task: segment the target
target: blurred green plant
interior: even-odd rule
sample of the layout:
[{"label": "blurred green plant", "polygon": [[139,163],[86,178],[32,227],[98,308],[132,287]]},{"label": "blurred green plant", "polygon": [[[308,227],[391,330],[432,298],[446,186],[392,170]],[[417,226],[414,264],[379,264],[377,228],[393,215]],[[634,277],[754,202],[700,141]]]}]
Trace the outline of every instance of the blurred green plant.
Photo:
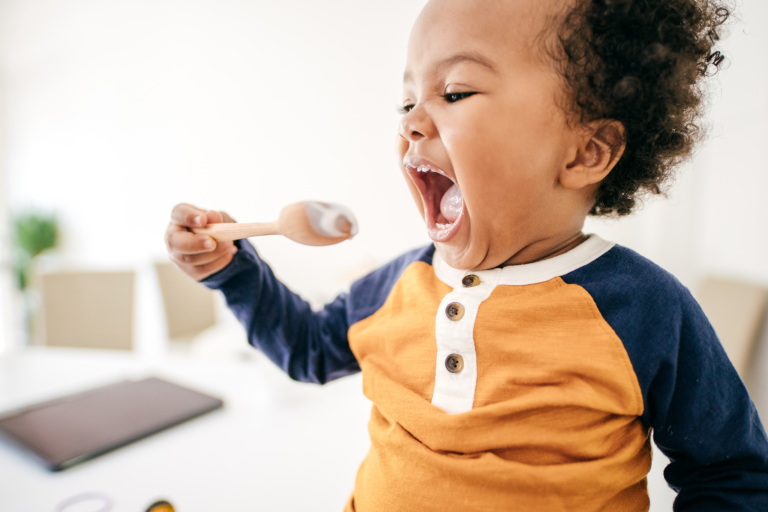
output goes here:
[{"label": "blurred green plant", "polygon": [[13,222],[13,233],[16,251],[13,267],[17,280],[17,284],[20,290],[25,290],[29,284],[29,279],[34,259],[45,251],[56,247],[59,237],[58,223],[53,215],[37,214],[19,215]]}]

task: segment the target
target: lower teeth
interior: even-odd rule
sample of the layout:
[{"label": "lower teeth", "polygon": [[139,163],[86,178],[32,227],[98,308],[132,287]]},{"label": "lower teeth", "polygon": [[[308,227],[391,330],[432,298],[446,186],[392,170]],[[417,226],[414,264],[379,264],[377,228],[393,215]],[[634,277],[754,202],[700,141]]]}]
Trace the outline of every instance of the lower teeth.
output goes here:
[{"label": "lower teeth", "polygon": [[436,227],[439,229],[445,229],[451,226],[453,224],[446,224],[436,223]]}]

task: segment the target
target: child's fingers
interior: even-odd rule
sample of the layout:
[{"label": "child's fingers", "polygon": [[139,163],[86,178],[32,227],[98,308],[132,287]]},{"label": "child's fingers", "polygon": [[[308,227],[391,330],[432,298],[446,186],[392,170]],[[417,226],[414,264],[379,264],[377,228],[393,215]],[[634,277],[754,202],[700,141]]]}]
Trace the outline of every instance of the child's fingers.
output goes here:
[{"label": "child's fingers", "polygon": [[213,210],[207,210],[205,213],[209,223],[233,223],[235,222],[226,212]]},{"label": "child's fingers", "polygon": [[221,270],[229,264],[237,251],[237,248],[232,248],[218,259],[205,265],[197,266],[197,270],[205,277],[200,277],[203,279]]},{"label": "child's fingers", "polygon": [[210,252],[215,250],[217,246],[216,240],[209,236],[205,235],[196,234],[181,228],[177,230],[169,229],[167,236],[167,244],[168,248],[171,253],[188,254],[196,254]]},{"label": "child's fingers", "polygon": [[213,210],[208,210],[205,212],[206,218],[207,216],[208,223],[220,223],[224,222],[222,214],[220,212]]},{"label": "child's fingers", "polygon": [[188,232],[187,229],[174,223],[172,220],[167,226],[164,238],[166,249],[170,252],[172,252],[171,244],[171,240],[174,235],[179,232]]},{"label": "child's fingers", "polygon": [[231,241],[219,243],[215,251],[197,254],[181,254],[177,253],[170,256],[180,263],[196,266],[208,264],[216,260],[233,249],[234,245]]},{"label": "child's fingers", "polygon": [[175,206],[171,214],[172,222],[178,225],[186,227],[203,227],[209,223],[205,211],[192,205],[182,203]]},{"label": "child's fingers", "polygon": [[201,265],[192,265],[180,263],[175,261],[176,265],[184,272],[195,280],[200,281],[218,272],[227,266],[231,261],[237,251],[237,247],[233,247],[222,255],[216,259],[208,263]]}]

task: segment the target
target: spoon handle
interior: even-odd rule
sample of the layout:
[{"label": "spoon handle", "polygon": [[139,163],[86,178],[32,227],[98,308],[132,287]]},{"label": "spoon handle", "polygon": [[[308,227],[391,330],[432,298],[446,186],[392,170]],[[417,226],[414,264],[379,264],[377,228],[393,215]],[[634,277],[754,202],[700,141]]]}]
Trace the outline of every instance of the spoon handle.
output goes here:
[{"label": "spoon handle", "polygon": [[270,222],[266,223],[212,223],[203,228],[192,228],[192,231],[197,234],[201,234],[210,236],[220,242],[238,240],[256,236],[275,235],[280,233],[277,222]]}]

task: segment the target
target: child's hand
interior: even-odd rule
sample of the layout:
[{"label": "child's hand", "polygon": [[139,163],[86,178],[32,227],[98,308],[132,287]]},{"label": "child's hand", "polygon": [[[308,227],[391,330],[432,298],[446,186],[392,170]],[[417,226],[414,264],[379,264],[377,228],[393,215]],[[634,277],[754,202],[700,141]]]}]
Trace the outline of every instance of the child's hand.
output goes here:
[{"label": "child's hand", "polygon": [[238,249],[231,241],[219,243],[209,236],[192,233],[188,228],[203,227],[210,223],[234,222],[227,213],[210,210],[204,210],[184,203],[175,206],[172,212],[171,219],[166,231],[165,238],[166,246],[171,259],[176,265],[180,269],[195,280],[200,281],[221,270],[229,264]]}]

